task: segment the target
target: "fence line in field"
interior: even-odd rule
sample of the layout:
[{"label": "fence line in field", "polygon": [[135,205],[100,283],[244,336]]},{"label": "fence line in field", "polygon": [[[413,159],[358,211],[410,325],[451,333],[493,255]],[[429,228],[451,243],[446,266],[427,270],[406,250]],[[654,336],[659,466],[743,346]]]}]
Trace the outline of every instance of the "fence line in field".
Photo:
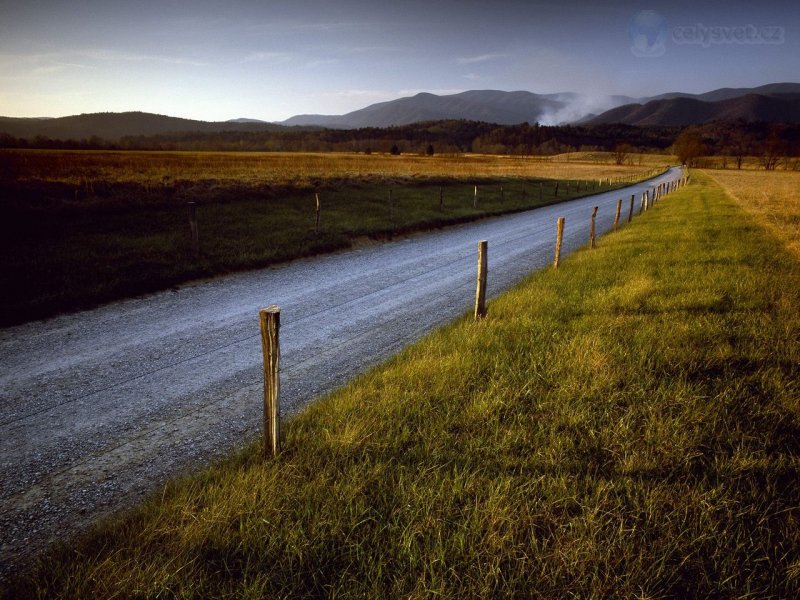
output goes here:
[{"label": "fence line in field", "polygon": [[[280,450],[279,372],[277,366],[280,360],[277,322],[270,328],[264,323],[269,323],[270,315],[279,314],[281,309],[273,305],[260,311],[264,372],[264,455],[268,458],[277,456]],[[479,321],[487,317],[486,294],[488,275],[488,241],[482,239],[478,244],[477,284],[475,294],[474,320]],[[559,264],[566,217],[558,217],[553,269],[557,271]],[[653,201],[660,195],[664,196],[682,187],[688,182],[686,176],[657,186]],[[589,243],[591,249],[596,248],[595,224],[599,206],[594,206],[591,213]],[[613,231],[617,230],[621,207],[622,199],[617,200]],[[640,214],[649,208],[649,189],[642,194],[642,207]],[[629,223],[633,213],[634,194],[632,195]]]}]

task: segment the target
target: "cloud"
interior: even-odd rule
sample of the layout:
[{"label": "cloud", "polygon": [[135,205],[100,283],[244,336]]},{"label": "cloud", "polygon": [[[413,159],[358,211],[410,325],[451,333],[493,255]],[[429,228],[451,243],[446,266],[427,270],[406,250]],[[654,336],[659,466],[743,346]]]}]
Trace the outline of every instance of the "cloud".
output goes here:
[{"label": "cloud", "polygon": [[65,53],[105,62],[153,62],[165,64],[183,65],[203,67],[209,65],[206,63],[181,57],[164,56],[139,53],[135,53],[104,49],[83,49]]},{"label": "cloud", "polygon": [[293,57],[292,53],[280,52],[256,52],[248,55],[242,59],[242,62],[248,63],[251,62],[266,62],[276,64],[285,63],[291,61]]},{"label": "cloud", "polygon": [[328,65],[337,64],[341,62],[339,59],[319,59],[317,60],[312,60],[305,64],[305,67],[310,69]]},{"label": "cloud", "polygon": [[470,57],[461,57],[456,59],[456,63],[462,65],[466,65],[486,62],[510,57],[510,54],[493,53],[484,54]]}]

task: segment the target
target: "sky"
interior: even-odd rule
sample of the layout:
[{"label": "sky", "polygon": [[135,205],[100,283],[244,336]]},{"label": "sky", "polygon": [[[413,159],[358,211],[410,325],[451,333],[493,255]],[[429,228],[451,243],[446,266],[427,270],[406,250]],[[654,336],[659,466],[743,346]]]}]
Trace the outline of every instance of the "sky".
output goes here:
[{"label": "sky", "polygon": [[688,1],[591,0],[571,2],[440,0],[258,0],[135,0],[0,0],[0,115],[18,117],[54,117],[85,113],[135,110],[210,121],[244,118],[278,121],[303,113],[342,114],[374,103],[422,92],[449,94],[471,89],[527,90],[536,93],[581,92],[598,102],[606,95],[650,96],[672,91],[699,93],[722,87],[749,87],[784,81],[800,82],[800,2],[783,0],[710,2]]}]

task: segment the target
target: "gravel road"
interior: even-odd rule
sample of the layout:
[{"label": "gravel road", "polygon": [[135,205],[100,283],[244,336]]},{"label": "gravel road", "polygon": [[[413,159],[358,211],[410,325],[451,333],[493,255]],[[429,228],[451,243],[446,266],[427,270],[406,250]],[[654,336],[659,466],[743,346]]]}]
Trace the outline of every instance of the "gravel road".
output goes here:
[{"label": "gravel road", "polygon": [[194,470],[259,435],[262,415],[262,376],[258,308],[271,304],[281,305],[281,399],[283,415],[290,414],[442,324],[471,309],[474,299],[478,240],[489,240],[489,298],[509,288],[531,271],[545,267],[552,261],[557,216],[566,216],[564,253],[586,244],[592,207],[598,205],[597,228],[602,233],[612,228],[617,198],[622,197],[624,223],[631,194],[636,194],[636,214],[643,191],[681,176],[679,168],[665,174],[639,185],[570,202],[274,267],[206,281],[92,310],[0,330],[0,577],[37,554],[51,541],[83,529],[95,519],[131,505],[172,476]]}]

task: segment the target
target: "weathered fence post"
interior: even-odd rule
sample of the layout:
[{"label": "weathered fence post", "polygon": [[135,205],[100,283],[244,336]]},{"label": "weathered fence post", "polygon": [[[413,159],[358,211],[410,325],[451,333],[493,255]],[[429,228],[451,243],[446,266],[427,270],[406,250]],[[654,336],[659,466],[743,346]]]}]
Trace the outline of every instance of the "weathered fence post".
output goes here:
[{"label": "weathered fence post", "polygon": [[630,206],[628,218],[628,222],[629,224],[632,220],[634,208],[635,198],[635,194],[632,194],[631,197],[630,202]]},{"label": "weathered fence post", "polygon": [[649,191],[645,190],[643,197],[645,211],[649,210],[650,206],[651,207]]},{"label": "weathered fence post", "polygon": [[476,184],[474,187],[473,209],[477,207],[477,202],[478,188]]},{"label": "weathered fence post", "polygon": [[596,217],[598,210],[598,206],[594,206],[591,218],[590,233],[590,244],[592,249],[596,248],[595,235],[595,227]]},{"label": "weathered fence post", "polygon": [[646,193],[642,193],[640,204],[640,210],[639,214],[643,213],[645,209],[645,201]]},{"label": "weathered fence post", "polygon": [[264,383],[264,458],[276,457],[280,452],[280,405],[279,401],[280,387],[279,375],[280,363],[279,333],[280,321],[280,308],[276,305],[271,305],[259,311],[260,325],[262,344]]},{"label": "weathered fence post", "polygon": [[478,260],[477,283],[475,302],[475,320],[478,320],[486,316],[487,311],[485,305],[487,277],[487,265],[488,241],[479,241],[478,248]]},{"label": "weathered fence post", "polygon": [[559,217],[557,223],[557,233],[555,253],[554,264],[553,262],[554,269],[558,269],[559,264],[562,244],[565,221],[565,217]]},{"label": "weathered fence post", "polygon": [[622,200],[621,198],[617,201],[615,218],[613,228],[616,231],[618,227],[620,216],[621,214]]},{"label": "weathered fence post", "polygon": [[187,203],[188,209],[188,216],[190,231],[192,250],[195,257],[199,257],[199,232],[196,209],[196,203],[192,201]]},{"label": "weathered fence post", "polygon": [[391,229],[391,233],[393,236],[395,223],[394,214],[393,192],[391,188],[389,190],[388,203],[389,201],[389,214]]},{"label": "weathered fence post", "polygon": [[315,221],[315,235],[319,235],[320,217],[320,213],[321,209],[319,195],[318,193],[315,193],[316,206]]},{"label": "weathered fence post", "polygon": [[559,187],[559,182],[556,182],[555,185],[554,196],[557,197],[558,197]]}]

